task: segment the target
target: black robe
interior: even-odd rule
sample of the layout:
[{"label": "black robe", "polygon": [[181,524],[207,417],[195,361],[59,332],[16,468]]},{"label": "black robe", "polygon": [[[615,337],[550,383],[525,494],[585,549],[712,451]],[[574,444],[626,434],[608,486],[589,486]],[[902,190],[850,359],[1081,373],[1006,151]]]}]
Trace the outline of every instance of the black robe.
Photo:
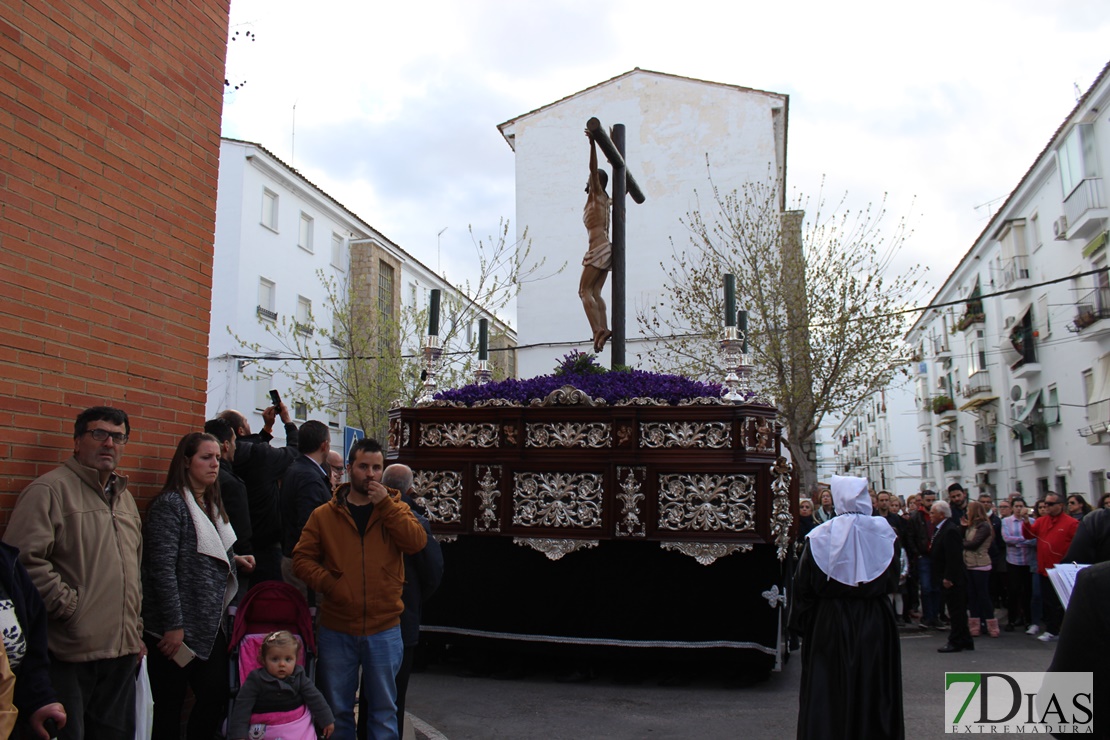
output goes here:
[{"label": "black robe", "polygon": [[802,636],[802,674],[797,738],[842,738],[878,740],[905,737],[899,635],[893,608],[887,595],[888,580],[883,576],[854,588],[830,579],[814,562],[808,544],[796,572],[791,629]]},{"label": "black robe", "polygon": [[[1095,736],[1107,737],[1110,733],[1110,637],[1110,579],[1110,562],[1102,562],[1080,571],[1067,608],[1053,658],[1048,672],[1092,672],[1094,681],[1093,711]],[[1054,735],[1058,737],[1074,737],[1074,735]]]}]

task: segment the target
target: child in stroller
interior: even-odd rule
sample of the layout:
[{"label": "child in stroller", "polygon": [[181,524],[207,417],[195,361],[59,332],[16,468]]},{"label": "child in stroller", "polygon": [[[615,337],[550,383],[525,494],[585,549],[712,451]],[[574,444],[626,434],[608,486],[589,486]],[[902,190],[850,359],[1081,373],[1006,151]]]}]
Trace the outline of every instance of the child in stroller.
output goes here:
[{"label": "child in stroller", "polygon": [[[303,595],[292,585],[274,581],[266,581],[255,586],[246,593],[239,604],[228,609],[231,621],[229,649],[233,656],[229,678],[233,695],[228,717],[237,717],[237,708],[247,700],[240,698],[241,689],[252,672],[264,666],[260,660],[266,637],[275,632],[285,631],[298,643],[297,664],[302,666],[306,680],[311,685],[315,672],[315,645],[313,613]],[[317,736],[313,723],[313,715],[301,702],[295,710],[259,713],[261,706],[249,719],[247,735],[228,735],[233,738],[247,737],[253,740],[316,740]]]},{"label": "child in stroller", "polygon": [[[250,733],[252,713],[290,712],[308,705],[312,720],[324,738],[328,738],[334,729],[334,716],[322,695],[305,673],[303,667],[297,664],[301,645],[290,632],[282,630],[268,634],[261,644],[259,657],[263,667],[253,670],[240,688],[229,723],[229,737],[233,740],[246,740],[255,736]],[[264,736],[264,731],[256,734]]]}]

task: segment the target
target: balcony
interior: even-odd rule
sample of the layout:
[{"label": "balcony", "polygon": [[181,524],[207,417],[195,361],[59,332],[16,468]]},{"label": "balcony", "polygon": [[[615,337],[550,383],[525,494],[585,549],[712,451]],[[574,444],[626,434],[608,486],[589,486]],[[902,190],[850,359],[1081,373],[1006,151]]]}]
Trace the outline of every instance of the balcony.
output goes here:
[{"label": "balcony", "polygon": [[1047,425],[1040,421],[1027,425],[1023,425],[1014,429],[1020,442],[1020,453],[1024,459],[1046,459],[1050,458],[1049,443],[1049,435]]},{"label": "balcony", "polygon": [[952,399],[946,395],[940,395],[933,398],[931,402],[931,409],[934,415],[938,417],[937,424],[949,424],[955,422],[957,415],[956,405]]},{"label": "balcony", "polygon": [[942,361],[951,359],[952,353],[946,339],[933,339],[933,347],[935,359]]},{"label": "balcony", "polygon": [[989,373],[985,370],[980,370],[972,374],[960,390],[960,394],[966,401],[960,406],[960,410],[971,410],[989,402],[997,400],[998,396],[994,394],[990,381]]},{"label": "balcony", "polygon": [[1010,366],[1012,374],[1015,379],[1023,378],[1040,373],[1040,365],[1037,357],[1036,340],[1037,334],[1027,322],[1023,324],[1020,321],[1018,326],[1010,333],[1009,343],[1017,357],[1016,362],[1012,362]]},{"label": "balcony", "polygon": [[1078,334],[1080,341],[1088,342],[1097,341],[1110,336],[1110,316],[1110,288],[1100,288],[1081,298],[1076,305],[1076,313],[1074,319],[1066,326],[1069,331]]},{"label": "balcony", "polygon": [[952,452],[943,454],[943,468],[944,472],[956,472],[960,471],[960,465],[959,454],[955,452]]},{"label": "balcony", "polygon": [[974,327],[985,323],[985,314],[982,309],[982,305],[979,301],[976,306],[969,305],[968,311],[959,319],[955,327],[957,331],[966,331]]},{"label": "balcony", "polygon": [[278,315],[276,312],[259,305],[256,308],[257,315],[261,318],[272,322],[277,320]]},{"label": "balcony", "polygon": [[933,424],[933,414],[931,410],[927,408],[923,409],[919,409],[917,413],[917,429],[920,431],[925,431],[930,429]]},{"label": "balcony", "polygon": [[997,450],[997,445],[995,441],[991,440],[974,442],[974,457],[976,466],[982,469],[997,469],[998,465]]},{"label": "balcony", "polygon": [[1028,289],[1031,285],[1028,256],[1024,255],[1014,257],[1002,265],[1002,289]]},{"label": "balcony", "polygon": [[1100,231],[1105,230],[1110,211],[1108,211],[1101,178],[1085,178],[1068,196],[1064,202],[1064,216],[1066,220],[1066,233],[1068,239],[1088,239]]}]

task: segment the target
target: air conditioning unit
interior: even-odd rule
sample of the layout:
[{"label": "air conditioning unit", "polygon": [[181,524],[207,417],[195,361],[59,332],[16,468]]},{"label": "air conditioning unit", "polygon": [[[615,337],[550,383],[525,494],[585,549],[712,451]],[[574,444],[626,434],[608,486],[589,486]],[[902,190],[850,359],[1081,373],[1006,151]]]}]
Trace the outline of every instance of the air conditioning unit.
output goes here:
[{"label": "air conditioning unit", "polygon": [[976,475],[976,484],[981,486],[989,484],[989,472],[977,472]]},{"label": "air conditioning unit", "polygon": [[1054,235],[1057,240],[1067,240],[1067,228],[1068,228],[1066,216],[1061,216],[1055,220],[1053,224],[1053,229]]},{"label": "air conditioning unit", "polygon": [[990,427],[997,425],[998,421],[997,412],[995,409],[987,408],[982,410],[983,425]]}]

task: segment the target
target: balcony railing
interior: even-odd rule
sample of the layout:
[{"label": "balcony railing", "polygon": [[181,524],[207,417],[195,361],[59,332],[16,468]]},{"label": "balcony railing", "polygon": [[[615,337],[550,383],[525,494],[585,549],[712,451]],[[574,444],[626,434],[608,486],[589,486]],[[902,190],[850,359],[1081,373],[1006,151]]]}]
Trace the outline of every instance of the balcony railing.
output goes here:
[{"label": "balcony railing", "polygon": [[1067,325],[1068,330],[1074,333],[1079,333],[1101,319],[1110,317],[1110,288],[1098,288],[1079,299],[1076,304],[1076,314],[1072,322]]},{"label": "balcony railing", "polygon": [[960,470],[959,454],[955,452],[951,452],[943,455],[943,468],[944,472],[952,472]]},{"label": "balcony railing", "polygon": [[969,399],[977,395],[991,393],[991,389],[989,373],[984,370],[980,370],[971,375],[961,389],[961,395],[965,398]]},{"label": "balcony railing", "polygon": [[1002,289],[1010,288],[1015,283],[1021,280],[1028,280],[1030,276],[1028,261],[1028,257],[1024,255],[1014,257],[1002,266]]},{"label": "balcony railing", "polygon": [[257,309],[257,315],[262,318],[272,321],[276,321],[278,315],[276,312],[266,308],[258,304]]},{"label": "balcony railing", "polygon": [[1024,434],[1019,433],[1020,447],[1020,452],[1025,453],[1049,449],[1048,438],[1048,431],[1047,426],[1042,423],[1035,423],[1028,427],[1028,432]]},{"label": "balcony railing", "polygon": [[997,447],[995,441],[982,441],[974,443],[974,456],[976,465],[983,465],[993,463],[997,463]]},{"label": "balcony railing", "polygon": [[1068,225],[1069,235],[1074,226],[1078,226],[1083,216],[1088,210],[1107,207],[1101,178],[1086,178],[1074,189],[1064,202],[1064,212]]}]

